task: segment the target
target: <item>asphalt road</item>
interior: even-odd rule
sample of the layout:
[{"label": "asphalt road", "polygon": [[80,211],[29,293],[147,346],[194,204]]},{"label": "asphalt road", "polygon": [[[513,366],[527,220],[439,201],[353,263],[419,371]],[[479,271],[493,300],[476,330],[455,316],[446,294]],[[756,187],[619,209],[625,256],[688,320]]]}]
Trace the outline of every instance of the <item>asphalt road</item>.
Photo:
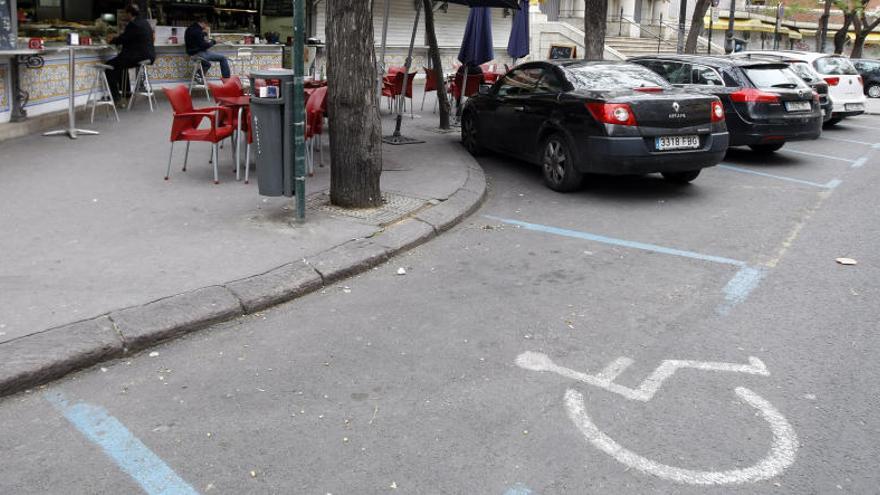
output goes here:
[{"label": "asphalt road", "polygon": [[[673,186],[656,177],[595,178],[580,192],[562,195],[543,187],[538,169],[497,156],[481,159],[492,185],[488,203],[459,228],[366,274],[259,315],[244,318],[137,355],[0,402],[0,493],[166,493],[439,494],[878,493],[880,442],[877,377],[880,230],[878,190],[880,179],[880,115],[848,120],[816,142],[789,144],[773,157],[758,157],[747,151],[730,152],[723,167],[708,169],[692,186]],[[855,267],[835,263],[840,256],[857,260]]]}]

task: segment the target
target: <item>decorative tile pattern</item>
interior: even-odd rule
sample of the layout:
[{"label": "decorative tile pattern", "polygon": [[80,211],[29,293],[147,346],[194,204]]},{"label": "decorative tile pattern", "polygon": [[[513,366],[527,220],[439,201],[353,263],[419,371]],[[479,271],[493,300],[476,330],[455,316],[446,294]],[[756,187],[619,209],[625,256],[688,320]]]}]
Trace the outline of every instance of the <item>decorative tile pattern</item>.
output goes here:
[{"label": "decorative tile pattern", "polygon": [[[27,105],[28,107],[65,98],[69,96],[69,80],[68,59],[66,54],[44,56],[45,65],[40,68],[32,69],[21,66],[20,71],[20,83],[22,88],[31,95]],[[77,95],[86,94],[94,80],[94,73],[90,67],[101,61],[100,57],[94,54],[80,56],[76,58],[76,77],[75,86]]]},{"label": "decorative tile pattern", "polygon": [[0,112],[6,112],[10,110],[10,95],[8,94],[10,90],[10,84],[8,84],[9,74],[9,65],[6,63],[0,65]]},{"label": "decorative tile pattern", "polygon": [[[149,72],[151,80],[158,83],[167,82],[189,82],[193,66],[189,56],[182,54],[159,53],[154,65],[149,68]],[[263,70],[275,67],[282,67],[282,55],[280,49],[277,53],[269,54],[255,53],[249,61],[243,64],[236,59],[237,52],[233,51],[228,52],[218,51],[228,57],[232,74],[244,77],[253,70]],[[210,78],[221,78],[219,63],[213,63],[207,75]]]}]

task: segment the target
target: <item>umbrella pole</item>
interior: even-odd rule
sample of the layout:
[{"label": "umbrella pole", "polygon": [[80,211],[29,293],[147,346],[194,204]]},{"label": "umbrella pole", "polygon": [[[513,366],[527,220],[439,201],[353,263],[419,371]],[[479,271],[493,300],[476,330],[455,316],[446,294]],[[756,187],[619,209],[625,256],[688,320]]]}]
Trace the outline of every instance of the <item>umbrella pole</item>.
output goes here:
[{"label": "umbrella pole", "polygon": [[416,2],[416,12],[410,44],[408,50],[408,54],[405,63],[405,67],[402,90],[399,96],[400,100],[397,106],[398,113],[396,119],[395,129],[393,135],[383,137],[383,141],[387,143],[396,145],[407,144],[423,143],[423,141],[406,137],[401,135],[401,130],[403,114],[403,104],[405,101],[409,80],[409,73],[411,66],[415,40],[422,8],[422,2]]},{"label": "umbrella pole", "polygon": [[377,90],[380,102],[383,88],[383,79],[385,72],[385,59],[387,43],[387,37],[389,21],[391,0],[385,0],[381,48],[380,58],[377,65],[377,70],[378,74],[377,83],[378,88]]}]

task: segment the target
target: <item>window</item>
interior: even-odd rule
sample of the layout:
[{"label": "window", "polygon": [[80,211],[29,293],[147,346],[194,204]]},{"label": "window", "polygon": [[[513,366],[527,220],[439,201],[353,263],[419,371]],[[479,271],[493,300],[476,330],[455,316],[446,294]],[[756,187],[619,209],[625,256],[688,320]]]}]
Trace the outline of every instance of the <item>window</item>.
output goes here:
[{"label": "window", "polygon": [[538,82],[543,75],[543,71],[539,68],[527,68],[523,69],[514,69],[505,76],[498,88],[497,93],[498,96],[514,96],[532,93],[536,91],[536,87]]},{"label": "window", "polygon": [[780,68],[777,66],[758,66],[744,68],[746,74],[756,87],[764,89],[775,88],[806,89],[808,88],[804,82],[788,68]]},{"label": "window", "polygon": [[821,79],[810,67],[807,63],[797,62],[790,64],[791,70],[807,83],[819,82]]},{"label": "window", "polygon": [[668,87],[668,83],[660,76],[644,67],[635,64],[624,63],[620,64],[604,64],[574,65],[566,67],[566,76],[575,89],[586,90],[602,90],[647,87]]},{"label": "window", "polygon": [[667,81],[672,84],[691,84],[691,64],[687,64],[679,62],[660,61],[660,70],[663,72],[657,72],[664,76]]},{"label": "window", "polygon": [[543,69],[543,76],[538,83],[537,88],[537,92],[546,93],[559,93],[563,91],[563,86],[558,76],[550,69]]},{"label": "window", "polygon": [[837,56],[820,57],[814,61],[813,64],[816,69],[820,74],[829,75],[857,75],[858,73],[848,59]]},{"label": "window", "polygon": [[695,65],[692,70],[692,84],[720,86],[724,86],[724,82],[722,78],[714,68]]}]

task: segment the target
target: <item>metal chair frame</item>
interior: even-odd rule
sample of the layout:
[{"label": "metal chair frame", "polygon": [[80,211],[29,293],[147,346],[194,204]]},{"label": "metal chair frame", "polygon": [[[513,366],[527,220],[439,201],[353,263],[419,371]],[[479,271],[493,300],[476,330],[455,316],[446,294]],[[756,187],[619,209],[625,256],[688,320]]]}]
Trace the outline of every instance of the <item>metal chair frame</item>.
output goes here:
[{"label": "metal chair frame", "polygon": [[[109,81],[106,76],[106,70],[112,70],[114,67],[106,64],[96,64],[90,67],[95,73],[95,77],[89,91],[86,103],[87,108],[91,103],[91,111],[90,122],[94,123],[95,110],[97,106],[107,106],[111,107],[118,123],[120,121],[117,109],[113,99]],[[109,101],[104,99],[105,96],[109,98]]]},{"label": "metal chair frame", "polygon": [[[193,89],[203,89],[208,102],[212,102],[210,91],[207,84],[207,75],[202,64],[204,62],[208,61],[197,55],[195,55],[190,58],[193,67],[189,84],[189,91],[192,96]],[[197,78],[200,74],[202,82],[201,84],[197,83]]]},{"label": "metal chair frame", "polygon": [[131,110],[134,104],[135,99],[139,95],[147,97],[151,113],[154,111],[154,103],[155,97],[149,77],[147,66],[153,63],[149,60],[144,60],[139,62],[136,72],[135,80],[127,106],[127,111]]}]

